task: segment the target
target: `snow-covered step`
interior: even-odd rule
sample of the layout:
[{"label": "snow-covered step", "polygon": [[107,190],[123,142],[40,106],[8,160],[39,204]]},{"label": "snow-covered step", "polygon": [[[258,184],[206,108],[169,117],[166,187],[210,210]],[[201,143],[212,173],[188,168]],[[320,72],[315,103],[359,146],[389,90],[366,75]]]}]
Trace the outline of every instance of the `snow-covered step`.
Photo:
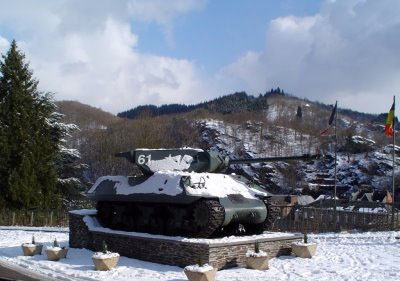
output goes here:
[{"label": "snow-covered step", "polygon": [[310,180],[310,183],[321,184],[334,184],[335,182],[335,180],[330,178],[318,178]]},{"label": "snow-covered step", "polygon": [[331,174],[328,169],[326,172],[320,172],[320,171],[316,173],[316,177],[324,178],[331,177]]},{"label": "snow-covered step", "polygon": [[[335,187],[335,185],[333,184],[317,184],[309,183],[308,185],[311,190],[323,190],[333,192]],[[341,193],[349,190],[349,187],[344,185],[338,184],[336,186],[337,192]]]},{"label": "snow-covered step", "polygon": [[309,186],[318,187],[332,187],[335,185],[329,184],[323,184],[313,183],[309,183]]}]

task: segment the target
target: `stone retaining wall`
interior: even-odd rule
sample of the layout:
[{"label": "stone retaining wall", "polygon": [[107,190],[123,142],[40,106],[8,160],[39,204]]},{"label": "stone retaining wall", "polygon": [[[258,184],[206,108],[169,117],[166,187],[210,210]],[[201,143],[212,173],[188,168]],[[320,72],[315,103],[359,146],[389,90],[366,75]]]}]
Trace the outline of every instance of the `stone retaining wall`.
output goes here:
[{"label": "stone retaining wall", "polygon": [[92,235],[87,226],[83,220],[84,215],[80,215],[69,213],[69,230],[70,228],[69,237],[69,244],[71,248],[82,248],[93,249],[92,240]]},{"label": "stone retaining wall", "polygon": [[[241,242],[239,243],[231,243],[223,245],[212,245],[214,244],[209,245],[209,263],[215,267],[219,269],[223,269],[237,266],[246,267],[246,255],[247,251],[254,251],[254,242]],[[267,253],[270,258],[283,255],[291,255],[291,243],[295,241],[302,241],[302,235],[297,235],[294,237],[289,237],[275,238],[260,240],[256,240],[259,244],[259,249]]]},{"label": "stone retaining wall", "polygon": [[[191,264],[197,264],[200,258],[204,263],[208,263],[216,268],[221,269],[238,266],[246,266],[245,261],[246,251],[254,251],[254,241],[222,243],[197,243],[149,237],[141,237],[118,233],[111,233],[103,231],[90,231],[83,219],[84,215],[74,214],[70,213],[70,248],[86,248],[95,251],[100,251],[103,240],[107,243],[109,251],[118,252],[120,255],[138,259],[157,263],[184,267]],[[268,253],[270,257],[282,255],[291,255],[291,250],[290,243],[301,240],[301,234],[288,237],[257,239],[260,249]]]}]

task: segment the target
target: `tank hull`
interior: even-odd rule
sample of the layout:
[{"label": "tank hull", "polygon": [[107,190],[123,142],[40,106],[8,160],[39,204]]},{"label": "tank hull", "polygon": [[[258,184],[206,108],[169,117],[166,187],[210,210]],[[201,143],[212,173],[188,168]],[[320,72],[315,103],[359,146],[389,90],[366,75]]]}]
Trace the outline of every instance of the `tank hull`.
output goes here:
[{"label": "tank hull", "polygon": [[[234,177],[218,174],[204,174],[196,178],[199,174],[173,173],[158,173],[147,177],[104,177],[99,179],[87,195],[91,200],[97,202],[98,216],[103,226],[115,229],[170,235],[178,235],[196,237],[208,237],[223,234],[235,234],[240,226],[246,226],[247,234],[260,233],[264,228],[264,223],[268,216],[268,207],[258,192],[252,190],[243,182]],[[199,184],[201,178],[205,178],[204,183]],[[188,176],[192,177],[189,181]]]}]

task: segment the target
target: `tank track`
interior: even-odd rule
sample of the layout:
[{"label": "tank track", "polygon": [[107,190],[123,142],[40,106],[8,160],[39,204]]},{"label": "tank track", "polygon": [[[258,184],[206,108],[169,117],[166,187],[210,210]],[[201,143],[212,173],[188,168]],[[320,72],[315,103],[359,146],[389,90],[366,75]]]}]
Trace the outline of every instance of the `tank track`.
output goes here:
[{"label": "tank track", "polygon": [[[217,201],[211,200],[201,200],[196,204],[195,209],[199,206],[202,206],[202,210],[207,210],[208,214],[207,223],[201,223],[201,229],[192,236],[196,237],[209,237],[221,227],[225,217],[224,210],[223,206]],[[200,225],[196,221],[196,217],[194,217],[194,223]]]},{"label": "tank track", "polygon": [[225,216],[225,211],[223,207],[217,200],[203,199],[189,205],[153,204],[145,204],[138,202],[129,204],[125,204],[118,202],[98,202],[97,208],[98,210],[98,218],[103,226],[119,230],[143,232],[155,234],[170,235],[181,235],[191,237],[206,238],[216,234],[223,224]]}]

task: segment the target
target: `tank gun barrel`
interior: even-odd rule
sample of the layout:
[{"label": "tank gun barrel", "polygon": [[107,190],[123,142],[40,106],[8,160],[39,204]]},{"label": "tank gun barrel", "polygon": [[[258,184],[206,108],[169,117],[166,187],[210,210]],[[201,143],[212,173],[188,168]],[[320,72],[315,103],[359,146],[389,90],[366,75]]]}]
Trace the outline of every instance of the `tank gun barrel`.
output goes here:
[{"label": "tank gun barrel", "polygon": [[115,156],[127,159],[130,162],[137,165],[143,173],[149,175],[162,170],[170,170],[190,172],[213,172],[224,171],[229,165],[238,164],[245,164],[269,162],[279,161],[300,160],[310,160],[318,158],[320,155],[314,155],[306,154],[298,156],[280,157],[253,158],[247,159],[233,159],[221,154],[217,151],[205,151],[200,149],[188,148],[182,148],[180,149],[138,149],[116,153]]},{"label": "tank gun barrel", "polygon": [[260,158],[240,159],[230,159],[228,164],[230,165],[237,164],[247,164],[256,163],[271,162],[280,161],[299,160],[305,160],[305,161],[319,158],[319,155],[316,155],[304,154],[299,156],[279,157],[272,157]]}]

